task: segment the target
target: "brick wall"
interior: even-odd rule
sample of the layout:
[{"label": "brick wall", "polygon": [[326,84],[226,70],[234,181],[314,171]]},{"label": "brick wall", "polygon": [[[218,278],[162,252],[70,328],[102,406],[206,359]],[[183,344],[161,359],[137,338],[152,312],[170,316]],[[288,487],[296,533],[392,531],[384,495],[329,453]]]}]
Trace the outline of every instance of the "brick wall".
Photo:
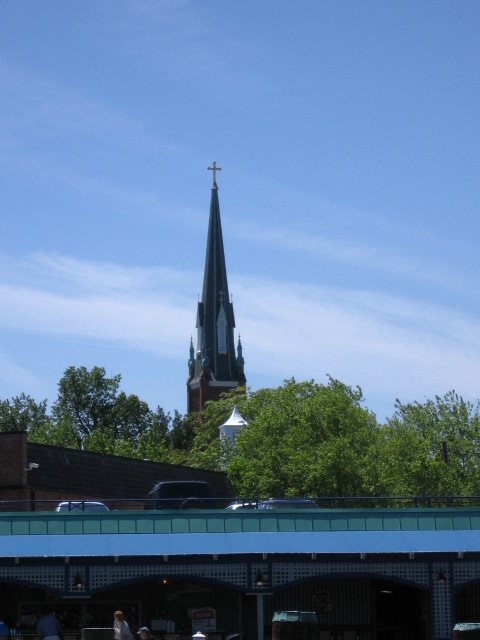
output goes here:
[{"label": "brick wall", "polygon": [[[72,499],[104,500],[111,509],[142,509],[146,496],[155,483],[161,480],[202,480],[210,483],[217,498],[232,498],[233,490],[226,474],[181,466],[109,455],[35,443],[27,443],[27,434],[23,432],[0,433],[0,510],[52,510],[58,501]],[[31,471],[25,471],[30,463],[35,464]],[[12,505],[11,501],[18,501],[18,505]]]},{"label": "brick wall", "polygon": [[23,431],[21,432],[8,432],[0,433],[0,489],[9,489],[25,488],[27,483],[27,474],[26,470],[27,464],[27,433]]}]

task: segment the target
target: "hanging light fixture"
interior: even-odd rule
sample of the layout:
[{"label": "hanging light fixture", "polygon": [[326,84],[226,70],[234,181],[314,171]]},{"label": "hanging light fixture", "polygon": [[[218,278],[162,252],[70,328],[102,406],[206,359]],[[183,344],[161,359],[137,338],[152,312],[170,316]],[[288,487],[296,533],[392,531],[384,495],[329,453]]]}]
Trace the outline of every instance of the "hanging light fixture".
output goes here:
[{"label": "hanging light fixture", "polygon": [[261,572],[260,569],[257,573],[256,580],[256,585],[259,589],[260,588],[263,586],[263,577]]},{"label": "hanging light fixture", "polygon": [[440,569],[438,573],[438,582],[442,584],[446,582],[446,578],[444,573],[442,569]]},{"label": "hanging light fixture", "polygon": [[74,585],[75,585],[77,589],[82,589],[84,585],[84,583],[79,573],[77,572],[74,579]]}]

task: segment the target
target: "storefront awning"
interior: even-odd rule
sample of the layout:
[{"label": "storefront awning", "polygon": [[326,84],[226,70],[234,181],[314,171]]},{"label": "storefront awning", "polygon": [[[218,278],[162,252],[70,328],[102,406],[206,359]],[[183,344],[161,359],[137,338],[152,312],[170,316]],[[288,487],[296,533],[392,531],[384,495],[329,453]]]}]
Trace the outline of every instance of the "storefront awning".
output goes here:
[{"label": "storefront awning", "polygon": [[450,530],[446,531],[380,531],[278,532],[141,534],[43,535],[19,535],[1,536],[1,556],[6,557],[52,557],[67,556],[76,557],[133,556],[184,556],[218,554],[227,555],[264,553],[273,554],[363,554],[480,552],[480,530]]}]

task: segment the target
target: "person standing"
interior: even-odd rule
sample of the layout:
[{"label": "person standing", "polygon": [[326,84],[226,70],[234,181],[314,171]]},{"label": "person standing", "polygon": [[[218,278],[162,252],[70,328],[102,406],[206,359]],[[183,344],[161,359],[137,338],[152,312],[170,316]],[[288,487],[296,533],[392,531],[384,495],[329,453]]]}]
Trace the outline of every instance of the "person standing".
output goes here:
[{"label": "person standing", "polygon": [[7,625],[4,620],[3,616],[0,612],[0,640],[5,640],[8,638],[9,634],[9,629]]},{"label": "person standing", "polygon": [[113,627],[115,640],[132,640],[132,635],[128,624],[125,619],[122,611],[118,610],[114,612],[114,623]]},{"label": "person standing", "polygon": [[49,611],[39,619],[36,626],[37,635],[44,640],[60,640],[63,636],[63,631],[59,622],[55,616],[53,612]]},{"label": "person standing", "polygon": [[137,633],[137,635],[139,635],[141,640],[157,640],[156,636],[150,633],[150,632],[149,628],[144,626],[145,627],[141,627]]}]

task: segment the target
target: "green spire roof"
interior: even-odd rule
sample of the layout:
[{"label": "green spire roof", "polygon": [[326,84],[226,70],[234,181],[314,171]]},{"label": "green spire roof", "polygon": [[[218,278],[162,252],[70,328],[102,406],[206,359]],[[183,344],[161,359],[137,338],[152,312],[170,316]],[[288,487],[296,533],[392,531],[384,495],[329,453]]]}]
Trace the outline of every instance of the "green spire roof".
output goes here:
[{"label": "green spire roof", "polygon": [[213,176],[214,180],[211,189],[211,198],[203,286],[201,299],[198,304],[197,325],[199,342],[197,349],[208,356],[210,370],[216,380],[222,381],[237,380],[236,371],[236,362],[234,340],[234,330],[235,324],[233,306],[230,300],[225,259],[216,174],[219,169],[213,162]]}]

